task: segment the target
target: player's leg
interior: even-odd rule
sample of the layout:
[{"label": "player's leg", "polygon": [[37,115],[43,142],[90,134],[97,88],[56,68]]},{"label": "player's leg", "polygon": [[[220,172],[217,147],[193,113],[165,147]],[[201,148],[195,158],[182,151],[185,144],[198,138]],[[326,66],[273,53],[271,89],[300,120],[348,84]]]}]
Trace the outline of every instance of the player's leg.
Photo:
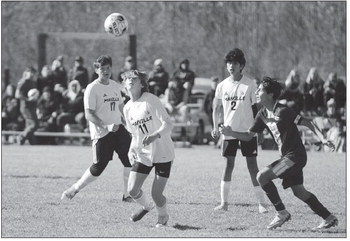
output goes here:
[{"label": "player's leg", "polygon": [[254,187],[254,192],[258,200],[259,208],[259,213],[264,213],[268,212],[267,207],[267,205],[265,199],[265,194],[261,187],[260,186],[256,178],[259,171],[257,163],[257,155],[258,149],[257,138],[255,137],[250,140],[251,141],[245,142],[246,141],[241,141],[241,149],[242,155],[246,157],[247,165],[248,170]]},{"label": "player's leg", "polygon": [[170,173],[172,162],[168,162],[166,163],[159,163],[155,164],[155,176],[152,187],[152,197],[156,205],[156,207],[158,214],[158,220],[156,226],[157,227],[161,227],[167,224],[167,223],[169,219],[169,215],[167,211],[167,207],[166,198],[163,194],[166,184],[170,175]]},{"label": "player's leg", "polygon": [[277,213],[275,217],[271,223],[266,227],[269,229],[273,229],[279,227],[285,223],[286,221],[290,220],[291,216],[289,212],[286,210],[284,205],[280,197],[277,189],[272,180],[277,178],[281,175],[280,171],[284,169],[285,165],[281,159],[264,168],[258,172],[257,179],[261,187],[265,192],[268,198],[274,206]]},{"label": "player's leg", "polygon": [[152,168],[145,165],[139,162],[136,162],[132,167],[130,172],[128,184],[128,191],[130,195],[135,201],[136,202],[142,206],[142,208],[133,214],[130,218],[134,222],[138,221],[154,207],[153,203],[150,201],[142,190],[142,186],[145,180],[149,174]]},{"label": "player's leg", "polygon": [[107,134],[106,136],[92,142],[93,156],[93,162],[92,166],[88,168],[79,180],[75,183],[68,189],[63,192],[61,199],[72,199],[79,191],[90,183],[97,179],[101,174],[104,170],[113,156],[113,147],[109,144],[111,143]]},{"label": "player's leg", "polygon": [[131,168],[131,165],[128,156],[128,152],[130,147],[131,139],[130,134],[128,133],[123,125],[120,125],[120,126],[117,132],[113,133],[115,137],[115,150],[124,167],[123,170],[123,185],[124,189],[123,192],[122,201],[127,202],[131,202],[132,200],[128,192],[128,180]]},{"label": "player's leg", "polygon": [[311,209],[313,211],[318,215],[323,218],[323,220],[319,226],[314,229],[322,229],[329,228],[335,226],[337,226],[338,222],[338,219],[334,215],[330,213],[328,209],[324,207],[314,194],[306,190],[303,184],[298,184],[300,185],[291,186],[294,195],[301,200],[307,204]]}]

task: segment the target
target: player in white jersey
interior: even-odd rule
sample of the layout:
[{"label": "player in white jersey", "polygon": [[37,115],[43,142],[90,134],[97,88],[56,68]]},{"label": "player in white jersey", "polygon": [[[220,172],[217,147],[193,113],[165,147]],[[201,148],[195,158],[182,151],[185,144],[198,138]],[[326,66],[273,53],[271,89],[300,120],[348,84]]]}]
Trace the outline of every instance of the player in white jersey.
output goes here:
[{"label": "player in white jersey", "polygon": [[93,164],[88,168],[80,179],[68,189],[63,192],[61,199],[71,199],[84,187],[88,184],[97,179],[105,169],[109,161],[113,159],[113,153],[116,152],[124,167],[123,173],[124,191],[122,201],[130,202],[132,200],[127,191],[128,179],[131,168],[131,165],[128,157],[128,153],[131,141],[131,137],[125,128],[122,123],[123,119],[123,109],[124,105],[121,93],[120,86],[114,81],[110,79],[112,71],[112,60],[110,56],[101,55],[94,64],[95,70],[99,77],[87,86],[84,95],[84,101],[85,115],[89,123],[90,132],[92,141],[93,155]]},{"label": "player in white jersey", "polygon": [[155,177],[152,188],[152,197],[155,203],[158,214],[158,221],[155,227],[160,227],[166,225],[169,218],[166,203],[166,199],[163,193],[170,174],[171,166],[174,159],[174,145],[171,138],[171,132],[173,125],[169,116],[158,98],[154,95],[148,92],[148,77],[146,73],[135,70],[131,70],[123,74],[124,83],[131,99],[124,107],[124,114],[127,128],[132,135],[132,140],[129,152],[129,158],[132,163],[132,168],[130,173],[128,189],[129,193],[134,200],[142,206],[142,209],[132,215],[130,219],[135,222],[139,220],[154,207],[154,204],[149,200],[141,189],[143,184],[153,167],[155,167]]},{"label": "player in white jersey", "polygon": [[[212,134],[213,138],[219,138],[219,109],[223,106],[224,116],[224,126],[229,126],[236,131],[247,131],[254,122],[254,116],[257,112],[255,92],[257,87],[255,82],[241,73],[245,65],[246,61],[243,53],[240,49],[236,48],[228,53],[225,57],[226,66],[230,76],[218,84],[213,102],[213,129]],[[242,155],[246,157],[247,165],[259,204],[259,213],[267,212],[264,197],[264,193],[256,179],[256,176],[259,171],[256,158],[257,154],[257,136],[248,142],[238,140],[230,136],[224,135],[224,140],[222,146],[222,154],[226,160],[226,164],[221,183],[221,204],[214,209],[228,211],[228,198],[233,170],[238,146],[240,144]]]}]

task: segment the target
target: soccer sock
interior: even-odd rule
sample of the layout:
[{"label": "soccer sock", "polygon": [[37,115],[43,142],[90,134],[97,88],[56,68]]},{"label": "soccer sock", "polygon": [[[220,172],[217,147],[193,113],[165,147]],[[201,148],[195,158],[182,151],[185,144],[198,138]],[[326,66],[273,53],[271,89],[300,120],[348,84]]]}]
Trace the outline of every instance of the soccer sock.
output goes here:
[{"label": "soccer sock", "polygon": [[123,172],[124,192],[124,197],[126,197],[130,196],[128,192],[128,181],[131,168],[129,167],[124,167]]},{"label": "soccer sock", "polygon": [[140,192],[137,196],[136,194],[136,198],[133,198],[135,201],[136,202],[140,204],[143,208],[143,209],[148,210],[152,209],[152,202],[148,200],[146,196],[141,189]]},{"label": "soccer sock", "polygon": [[157,211],[159,216],[166,216],[168,214],[167,209],[167,203],[165,203],[162,207],[156,206]]},{"label": "soccer sock", "polygon": [[259,204],[266,204],[265,195],[265,194],[261,187],[259,186],[254,186],[254,192],[258,200]]},{"label": "soccer sock", "polygon": [[274,206],[276,210],[277,211],[281,211],[285,209],[285,207],[279,195],[276,187],[272,181],[269,181],[269,182],[262,186],[261,187],[265,192],[267,196],[271,202]]},{"label": "soccer sock", "polygon": [[221,191],[221,204],[222,204],[226,202],[227,204],[228,200],[228,196],[229,194],[231,181],[228,181],[226,182],[222,180],[221,183],[220,187]]},{"label": "soccer sock", "polygon": [[310,198],[304,201],[316,214],[320,216],[324,219],[326,219],[330,214],[330,213],[327,208],[324,207],[317,198],[316,196],[311,193],[311,194]]},{"label": "soccer sock", "polygon": [[90,168],[88,168],[80,179],[74,184],[76,189],[79,191],[80,190],[90,183],[97,179],[99,177],[97,176],[93,176],[90,171]]}]

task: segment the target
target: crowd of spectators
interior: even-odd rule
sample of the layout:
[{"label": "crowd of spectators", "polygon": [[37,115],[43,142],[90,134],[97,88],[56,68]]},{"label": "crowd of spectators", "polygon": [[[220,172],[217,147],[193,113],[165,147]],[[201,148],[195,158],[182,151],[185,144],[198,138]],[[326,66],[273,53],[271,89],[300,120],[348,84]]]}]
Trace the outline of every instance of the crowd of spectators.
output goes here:
[{"label": "crowd of spectators", "polygon": [[[50,138],[35,139],[33,135],[34,131],[57,132],[67,131],[67,125],[80,132],[88,131],[87,123],[85,119],[83,97],[86,86],[98,77],[93,72],[90,79],[88,70],[84,65],[84,59],[80,56],[75,57],[73,67],[67,71],[64,65],[64,56],[58,56],[50,65],[46,65],[39,71],[31,67],[26,68],[16,86],[9,84],[2,93],[2,130],[9,130],[22,131],[15,141],[22,145],[27,139],[30,144],[50,143],[54,144],[54,139]],[[305,116],[314,117],[318,116],[317,123],[324,133],[332,137],[339,147],[338,150],[343,150],[345,146],[346,90],[345,81],[338,78],[336,73],[332,72],[325,81],[321,78],[317,69],[312,67],[305,80],[301,79],[299,72],[295,69],[291,70],[285,81],[285,90],[280,98],[280,102],[287,105]],[[161,99],[166,109],[176,122],[186,122],[189,111],[188,105],[191,97],[196,75],[190,68],[190,61],[186,59],[180,61],[177,69],[171,74],[166,71],[163,59],[159,58],[154,61],[153,66],[149,73],[149,91]],[[211,87],[203,98],[203,110],[206,114],[211,125],[212,105],[216,87],[219,81],[219,77],[211,77]],[[121,74],[128,70],[135,69],[137,64],[132,56],[126,56],[124,64],[118,74],[117,78],[113,78],[117,83],[122,84]],[[38,98],[31,99],[28,95],[29,89],[37,88],[40,94]],[[126,103],[129,99],[125,90],[121,93]]]}]

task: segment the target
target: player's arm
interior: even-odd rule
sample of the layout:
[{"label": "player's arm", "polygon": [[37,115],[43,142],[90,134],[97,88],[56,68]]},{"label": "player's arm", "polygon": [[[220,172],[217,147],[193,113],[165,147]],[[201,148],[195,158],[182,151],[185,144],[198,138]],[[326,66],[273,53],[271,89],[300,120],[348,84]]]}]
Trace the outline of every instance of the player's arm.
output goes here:
[{"label": "player's arm", "polygon": [[226,136],[231,136],[237,139],[244,141],[250,141],[256,134],[256,133],[249,130],[246,132],[241,132],[233,131],[230,126],[222,126],[224,127],[220,128],[220,132]]},{"label": "player's arm", "polygon": [[105,124],[104,123],[96,114],[95,110],[90,109],[86,108],[85,111],[85,116],[87,120],[93,123],[99,127],[102,128],[106,128]]},{"label": "player's arm", "polygon": [[219,117],[220,109],[222,105],[222,100],[215,97],[214,97],[212,105],[213,109],[212,117],[213,121],[213,129],[212,134],[211,132],[213,138],[218,138],[219,133],[218,129],[219,121]]},{"label": "player's arm", "polygon": [[165,109],[159,100],[160,99],[156,99],[151,105],[151,109],[153,107],[155,107],[155,112],[162,124],[161,125],[158,130],[157,130],[153,133],[149,135],[144,137],[143,142],[144,145],[148,145],[158,138],[160,138],[164,135],[171,132],[173,128],[173,124],[170,118]]},{"label": "player's arm", "polygon": [[333,143],[325,138],[321,131],[314,123],[314,122],[304,118],[301,118],[299,125],[305,126],[306,127],[310,129],[319,139],[322,143],[324,145],[326,145],[332,149],[333,152],[335,148],[335,147]]},{"label": "player's arm", "polygon": [[119,108],[121,115],[121,120],[124,126],[126,126],[125,118],[123,110],[124,108],[124,103],[122,100],[119,106]]}]

